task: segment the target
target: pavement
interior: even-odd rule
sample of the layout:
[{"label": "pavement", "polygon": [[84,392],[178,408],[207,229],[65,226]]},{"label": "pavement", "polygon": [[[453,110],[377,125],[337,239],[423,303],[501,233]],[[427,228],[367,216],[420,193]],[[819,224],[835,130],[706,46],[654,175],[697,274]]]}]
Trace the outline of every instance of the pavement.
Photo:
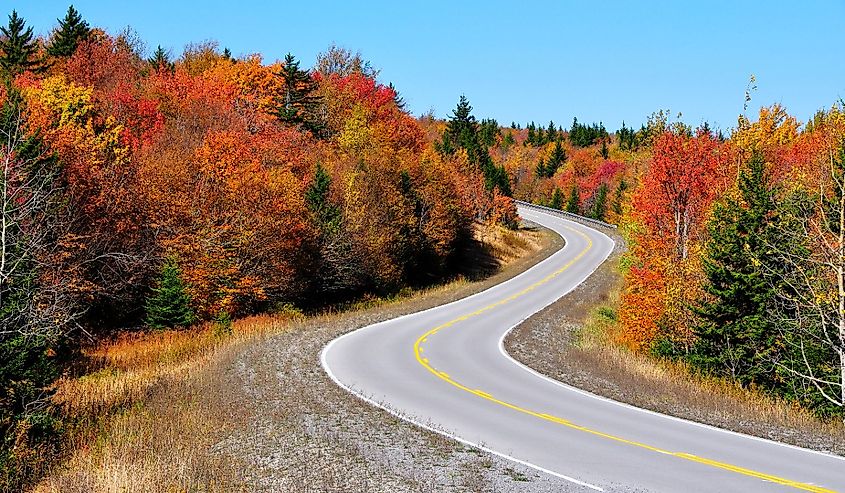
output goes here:
[{"label": "pavement", "polygon": [[454,302],[359,329],[332,341],[320,354],[323,368],[338,385],[395,415],[423,427],[570,482],[575,491],[710,492],[806,491],[817,492],[845,491],[845,458],[727,431],[641,409],[606,399],[547,378],[514,360],[504,351],[503,340],[510,329],[579,286],[610,255],[615,242],[599,231],[554,214],[520,207],[520,216],[559,233],[565,239],[565,247],[518,276],[479,293]]}]

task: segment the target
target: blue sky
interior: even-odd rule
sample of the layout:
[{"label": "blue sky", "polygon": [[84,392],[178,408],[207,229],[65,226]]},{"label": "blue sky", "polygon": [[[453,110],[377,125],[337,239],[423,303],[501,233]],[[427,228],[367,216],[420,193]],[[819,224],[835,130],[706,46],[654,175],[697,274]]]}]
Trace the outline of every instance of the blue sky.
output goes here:
[{"label": "blue sky", "polygon": [[[76,0],[74,5],[90,23],[114,33],[130,24],[153,50],[158,43],[178,54],[187,42],[214,39],[237,55],[259,52],[270,62],[290,51],[308,65],[333,42],[360,53],[381,71],[382,82],[394,82],[416,115],[433,109],[437,116],[447,116],[462,93],[468,95],[478,117],[495,117],[502,123],[534,121],[570,124],[574,115],[581,121],[602,121],[613,131],[624,121],[638,125],[655,109],[669,109],[691,125],[707,120],[723,128],[733,127],[742,108],[744,91],[750,74],[757,76],[757,87],[750,109],[778,102],[802,120],[845,95],[845,29],[845,1],[740,1],[672,2],[640,1],[574,2],[426,1],[328,2],[317,0],[291,2],[219,1],[190,2],[151,0],[127,2],[111,0]],[[40,34],[48,32],[67,8],[67,1],[41,0],[18,2],[0,1],[0,12],[7,13],[14,7]]]}]

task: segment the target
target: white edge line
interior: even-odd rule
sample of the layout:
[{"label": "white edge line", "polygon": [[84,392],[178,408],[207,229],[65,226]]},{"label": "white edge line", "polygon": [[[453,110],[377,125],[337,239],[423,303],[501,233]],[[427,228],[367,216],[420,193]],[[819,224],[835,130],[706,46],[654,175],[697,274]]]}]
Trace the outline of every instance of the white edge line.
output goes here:
[{"label": "white edge line", "polygon": [[[598,491],[604,491],[602,488],[550,470],[494,450],[480,444],[474,443],[442,430],[439,430],[400,413],[354,390],[341,382],[330,369],[325,356],[333,345],[348,336],[392,322],[468,300],[522,276],[526,274],[553,256],[565,251],[570,244],[566,242],[562,248],[542,261],[516,276],[469,296],[422,310],[379,322],[351,331],[332,340],[324,347],[320,354],[321,365],[330,378],[340,387],[356,397],[398,418],[430,431],[511,461],[582,486]],[[845,461],[844,457],[729,430],[698,422],[641,408],[592,393],[564,383],[547,376],[514,359],[504,348],[504,340],[507,335],[527,319],[558,300],[578,287],[580,283],[561,293],[558,298],[514,325],[504,332],[499,341],[499,349],[501,354],[515,365],[532,374],[557,386],[582,395],[630,409],[671,420],[758,441]],[[532,209],[530,212],[590,229],[608,239],[615,246],[616,242],[602,232],[577,222]],[[612,247],[605,257],[584,279],[585,280],[597,270],[611,254],[613,250]]]},{"label": "white edge line", "polygon": [[381,409],[398,418],[431,432],[436,433],[456,441],[510,461],[584,487],[597,491],[604,492],[603,488],[556,472],[506,454],[492,449],[478,443],[475,443],[440,429],[430,426],[392,409],[354,390],[343,383],[333,374],[326,361],[326,354],[336,342],[348,336],[356,333],[363,328],[343,335],[333,340],[321,351],[320,358],[323,369],[336,384],[354,396],[376,407]]},{"label": "white edge line", "polygon": [[[642,408],[593,393],[559,381],[537,371],[512,357],[506,350],[504,346],[504,341],[509,333],[533,315],[533,313],[504,332],[499,341],[499,349],[502,355],[516,365],[528,372],[560,387],[598,400],[610,403],[633,410],[675,421],[689,424],[714,431],[721,432],[766,443],[815,454],[839,460],[845,461],[845,457],[777,441],[722,428],[711,425]],[[555,219],[574,223],[575,221],[533,210],[535,213],[544,214]],[[612,249],[606,256],[587,277],[594,273],[612,253]],[[589,228],[606,237],[615,245],[615,241],[603,233],[588,226],[575,223],[581,226]],[[558,300],[578,287],[580,283],[563,292]],[[542,308],[538,312],[557,301],[556,300]]]}]

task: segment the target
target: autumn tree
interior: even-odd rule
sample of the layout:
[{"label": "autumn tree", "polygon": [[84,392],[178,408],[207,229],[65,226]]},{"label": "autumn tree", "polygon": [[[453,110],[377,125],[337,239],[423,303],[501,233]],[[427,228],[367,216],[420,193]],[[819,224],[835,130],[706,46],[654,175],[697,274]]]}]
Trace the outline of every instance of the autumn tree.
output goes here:
[{"label": "autumn tree", "polygon": [[18,16],[17,12],[13,9],[6,26],[0,26],[0,63],[0,67],[7,78],[12,77],[25,71],[37,69],[40,65],[38,58],[38,48],[34,39],[32,27],[27,27],[24,19]]},{"label": "autumn tree", "polygon": [[791,391],[794,397],[827,414],[843,415],[845,408],[845,141],[840,140],[836,146],[827,148],[821,164],[826,168],[817,192],[811,195],[801,192],[790,194],[779,207],[780,217],[774,228],[774,236],[780,242],[768,241],[765,246],[773,252],[774,262],[768,272],[783,289],[778,290],[779,333],[785,344],[788,356],[774,362],[779,370],[796,379],[799,385]]},{"label": "autumn tree", "polygon": [[47,50],[50,55],[56,57],[69,57],[75,52],[78,45],[88,37],[90,30],[88,23],[84,20],[76,9],[70,5],[64,18],[58,20],[59,24],[51,39],[50,45]]}]

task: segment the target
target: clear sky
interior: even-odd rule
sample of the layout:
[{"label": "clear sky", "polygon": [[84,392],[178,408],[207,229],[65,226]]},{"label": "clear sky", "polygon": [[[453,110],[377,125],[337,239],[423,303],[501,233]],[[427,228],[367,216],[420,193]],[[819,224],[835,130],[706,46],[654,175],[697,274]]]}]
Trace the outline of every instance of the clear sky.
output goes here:
[{"label": "clear sky", "polygon": [[[845,0],[814,1],[587,1],[380,1],[368,2],[307,0],[269,2],[249,1],[75,0],[74,5],[91,24],[115,33],[130,24],[153,50],[158,43],[178,54],[189,41],[216,40],[237,55],[259,52],[270,62],[290,51],[308,65],[333,42],[360,53],[381,71],[381,81],[394,83],[416,115],[432,109],[438,117],[447,116],[462,93],[466,94],[479,117],[494,117],[504,124],[530,121],[570,124],[574,115],[584,122],[601,121],[612,131],[623,121],[637,125],[656,109],[669,109],[688,123],[698,124],[705,120],[722,128],[733,127],[742,108],[745,88],[751,73],[758,79],[749,113],[759,106],[779,102],[802,120],[845,95]],[[0,1],[0,12],[9,13],[13,7],[40,33],[48,33],[68,6],[67,0]]]}]

